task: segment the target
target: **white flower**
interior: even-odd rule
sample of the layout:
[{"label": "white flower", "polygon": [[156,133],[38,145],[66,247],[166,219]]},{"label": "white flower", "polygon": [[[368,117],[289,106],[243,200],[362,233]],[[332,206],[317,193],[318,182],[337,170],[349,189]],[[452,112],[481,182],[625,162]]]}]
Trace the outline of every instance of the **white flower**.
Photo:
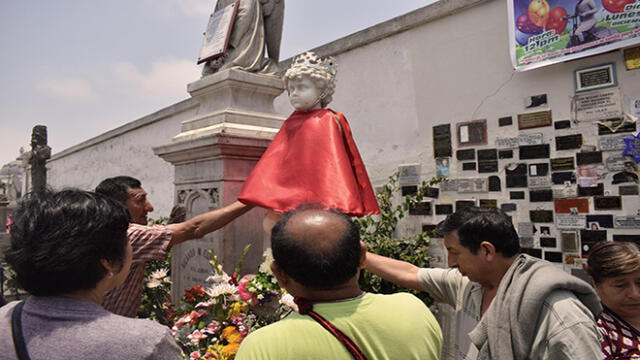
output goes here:
[{"label": "white flower", "polygon": [[274,260],[271,248],[267,248],[263,254],[264,259],[263,263],[259,266],[259,272],[265,273],[270,275],[274,275],[273,274],[271,270],[271,264]]},{"label": "white flower", "polygon": [[294,311],[299,312],[297,304],[295,304],[293,296],[288,293],[283,293],[281,297],[280,298],[279,303],[289,307],[293,309]]},{"label": "white flower", "polygon": [[168,273],[168,269],[160,269],[155,271],[151,274],[151,278],[154,279],[162,280],[163,278],[167,277]]},{"label": "white flower", "polygon": [[206,278],[206,281],[211,283],[216,284],[228,283],[231,278],[226,273],[222,272],[221,276],[217,274]]},{"label": "white flower", "polygon": [[259,300],[263,300],[264,299],[264,295],[262,294],[258,294],[257,297]]},{"label": "white flower", "polygon": [[226,283],[222,283],[210,288],[206,289],[205,292],[211,297],[219,297],[217,296],[228,294],[233,295],[237,294],[238,288],[237,286]]},{"label": "white flower", "polygon": [[149,280],[146,285],[148,289],[149,288],[155,288],[161,285],[162,283],[160,280],[152,278],[152,279]]}]

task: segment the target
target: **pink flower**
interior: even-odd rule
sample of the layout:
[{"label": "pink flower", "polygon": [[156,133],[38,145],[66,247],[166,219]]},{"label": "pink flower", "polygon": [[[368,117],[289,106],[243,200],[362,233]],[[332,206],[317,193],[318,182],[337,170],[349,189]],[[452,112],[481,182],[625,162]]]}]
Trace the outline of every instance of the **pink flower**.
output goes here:
[{"label": "pink flower", "polygon": [[219,322],[218,322],[214,320],[203,329],[202,331],[209,334],[215,334],[219,332],[221,328]]},{"label": "pink flower", "polygon": [[198,330],[194,330],[191,334],[186,337],[189,338],[192,344],[197,345],[199,344],[200,340],[207,338],[208,335],[202,331]]},{"label": "pink flower", "polygon": [[180,318],[175,324],[174,327],[178,328],[185,324],[190,322],[191,320],[190,314],[186,314]]},{"label": "pink flower", "polygon": [[251,274],[243,276],[239,282],[238,287],[238,293],[241,299],[246,302],[250,305],[254,305],[257,304],[257,299],[256,295],[248,290],[248,288],[255,275]]},{"label": "pink flower", "polygon": [[192,360],[198,360],[200,358],[200,354],[199,351],[195,351],[193,352],[189,355],[189,359]]}]

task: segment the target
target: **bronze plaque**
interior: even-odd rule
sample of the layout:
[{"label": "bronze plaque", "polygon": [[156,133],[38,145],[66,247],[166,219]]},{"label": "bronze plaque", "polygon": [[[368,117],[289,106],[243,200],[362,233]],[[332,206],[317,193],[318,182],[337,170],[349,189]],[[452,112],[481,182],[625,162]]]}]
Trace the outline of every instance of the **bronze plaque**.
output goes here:
[{"label": "bronze plaque", "polygon": [[596,151],[592,152],[580,152],[576,153],[576,157],[577,165],[580,165],[599,164],[603,162],[602,152],[600,151]]},{"label": "bronze plaque", "polygon": [[478,172],[481,173],[487,173],[498,172],[498,161],[496,160],[481,160],[483,161],[478,161]]},{"label": "bronze plaque", "polygon": [[456,152],[456,156],[457,160],[475,160],[476,156],[475,153],[475,149],[466,149],[464,150],[457,150]]},{"label": "bronze plaque", "polygon": [[522,114],[518,114],[518,126],[519,130],[550,126],[552,123],[551,109],[546,111],[542,111]]},{"label": "bronze plaque", "polygon": [[435,211],[436,215],[445,215],[452,214],[453,212],[453,205],[451,204],[436,204],[435,207]]},{"label": "bronze plaque", "polygon": [[549,223],[553,222],[553,211],[549,210],[530,210],[530,220],[535,223]]},{"label": "bronze plaque", "polygon": [[549,144],[542,144],[540,145],[528,145],[519,147],[519,158],[522,160],[529,159],[533,159],[550,158],[550,148]]},{"label": "bronze plaque", "polygon": [[574,135],[559,136],[555,138],[556,146],[556,150],[562,150],[577,149],[581,148],[583,143],[582,134],[572,134]]},{"label": "bronze plaque", "polygon": [[495,199],[480,199],[479,202],[479,206],[484,207],[492,207],[497,208],[497,200]]},{"label": "bronze plaque", "polygon": [[575,169],[574,161],[574,157],[564,157],[562,158],[554,158],[550,160],[551,168],[552,172],[553,171],[572,170]]},{"label": "bronze plaque", "polygon": [[475,171],[476,169],[476,163],[474,162],[466,162],[462,163],[462,170],[465,171]]}]

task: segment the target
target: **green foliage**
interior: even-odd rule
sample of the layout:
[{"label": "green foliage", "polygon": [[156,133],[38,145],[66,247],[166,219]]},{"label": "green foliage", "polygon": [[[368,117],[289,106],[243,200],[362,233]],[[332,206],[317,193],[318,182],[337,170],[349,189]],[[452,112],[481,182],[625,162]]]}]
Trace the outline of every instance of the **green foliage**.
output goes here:
[{"label": "green foliage", "polygon": [[[429,244],[429,234],[423,232],[414,235],[396,238],[396,229],[398,222],[406,216],[410,210],[423,200],[427,188],[443,181],[444,177],[434,177],[429,182],[423,181],[415,194],[404,196],[400,204],[396,204],[394,195],[400,192],[401,188],[398,182],[399,173],[396,173],[389,177],[388,182],[377,195],[378,202],[381,210],[381,214],[364,217],[355,220],[360,227],[361,239],[367,244],[369,251],[376,254],[408,262],[420,267],[429,267],[430,259],[428,254]],[[427,305],[431,305],[432,299],[425,293],[407,289],[388,282],[373,274],[363,271],[360,277],[360,285],[363,290],[371,292],[389,294],[403,291],[412,293],[424,301]]]}]

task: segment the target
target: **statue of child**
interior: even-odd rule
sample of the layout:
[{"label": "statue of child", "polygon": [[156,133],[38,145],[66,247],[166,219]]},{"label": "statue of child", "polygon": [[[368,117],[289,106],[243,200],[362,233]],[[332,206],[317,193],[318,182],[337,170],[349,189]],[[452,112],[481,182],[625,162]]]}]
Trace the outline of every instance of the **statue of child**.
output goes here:
[{"label": "statue of child", "polygon": [[[242,203],[256,205],[280,213],[294,209],[302,204],[316,204],[328,209],[335,209],[351,216],[362,216],[379,213],[380,210],[363,162],[353,139],[350,128],[343,114],[325,108],[332,99],[335,88],[336,64],[334,58],[320,59],[315,53],[307,52],[297,57],[284,76],[284,83],[289,95],[289,100],[295,110],[285,121],[280,130],[247,179],[238,198]],[[272,212],[271,219],[275,220]]]}]

